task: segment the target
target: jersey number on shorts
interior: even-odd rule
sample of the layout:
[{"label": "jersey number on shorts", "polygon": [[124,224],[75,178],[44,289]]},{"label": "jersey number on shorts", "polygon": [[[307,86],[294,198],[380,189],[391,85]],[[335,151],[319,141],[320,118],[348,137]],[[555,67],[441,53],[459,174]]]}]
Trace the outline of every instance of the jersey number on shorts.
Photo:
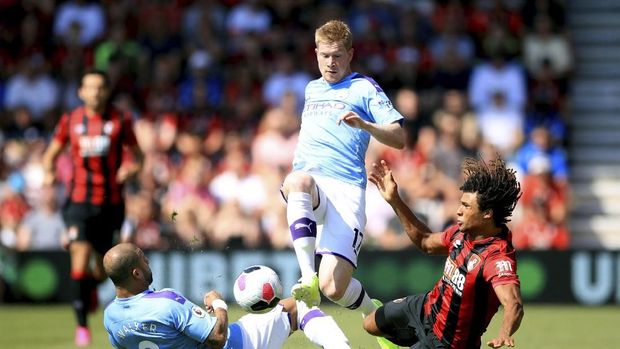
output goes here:
[{"label": "jersey number on shorts", "polygon": [[355,254],[358,255],[359,251],[360,250],[362,245],[363,239],[364,234],[357,228],[354,228],[354,232],[355,234],[354,239],[352,245]]}]

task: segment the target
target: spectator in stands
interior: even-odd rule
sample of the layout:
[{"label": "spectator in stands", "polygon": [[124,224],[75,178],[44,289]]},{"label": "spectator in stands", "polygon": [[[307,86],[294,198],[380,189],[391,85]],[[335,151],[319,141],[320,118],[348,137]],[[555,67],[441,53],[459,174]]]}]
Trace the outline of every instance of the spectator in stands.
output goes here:
[{"label": "spectator in stands", "polygon": [[277,52],[274,70],[265,80],[263,88],[263,98],[266,105],[271,107],[280,106],[283,96],[288,92],[292,92],[297,102],[296,111],[301,113],[305,96],[305,90],[307,83],[311,80],[311,76],[307,72],[300,70],[296,67],[294,55],[290,52]]},{"label": "spectator in stands", "polygon": [[536,76],[532,76],[529,83],[529,99],[530,101],[526,115],[524,132],[526,136],[530,136],[534,128],[540,126],[544,126],[549,129],[554,143],[562,144],[566,140],[567,132],[567,126],[563,116],[565,109],[565,91],[563,91],[566,87],[565,83],[559,81],[553,77],[549,63],[544,63],[541,69]]},{"label": "spectator in stands", "polygon": [[297,142],[300,119],[295,112],[296,102],[296,97],[290,93],[283,98],[291,101],[287,103],[293,104],[293,111],[287,111],[284,107],[272,108],[266,111],[263,116],[251,145],[251,155],[254,168],[261,170],[265,167],[270,170],[289,170],[292,163],[294,150]]},{"label": "spectator in stands", "polygon": [[268,30],[272,19],[270,13],[260,0],[244,0],[237,3],[228,13],[226,21],[226,26],[229,34],[235,36],[253,33],[255,34],[264,33]]},{"label": "spectator in stands", "polygon": [[211,29],[215,34],[219,34],[225,31],[226,10],[220,1],[212,0],[198,0],[192,2],[189,6],[184,9],[182,20],[182,29],[185,40],[191,42],[196,35],[200,35],[196,32],[196,28],[203,28],[207,25],[210,30],[202,30],[208,33]]},{"label": "spectator in stands", "polygon": [[[403,126],[406,136],[406,147],[410,149],[414,147],[417,141],[419,131],[423,127],[431,125],[428,117],[421,112],[419,102],[419,96],[413,89],[405,87],[398,90],[394,99],[395,107],[404,117]],[[388,148],[385,148],[384,151],[392,151]]]},{"label": "spectator in stands", "polygon": [[32,210],[28,212],[19,225],[17,230],[16,249],[21,251],[32,250],[60,250],[68,243],[68,239],[66,235],[66,227],[61,215],[59,207],[59,198],[56,189],[52,187],[46,186],[41,189],[40,199],[38,203]]},{"label": "spectator in stands", "polygon": [[87,63],[81,51],[73,51],[62,59],[59,69],[60,71],[60,75],[58,80],[59,84],[59,102],[61,110],[71,110],[77,108],[82,103],[78,95],[78,91],[80,83],[81,75]]},{"label": "spectator in stands", "polygon": [[529,175],[530,163],[535,158],[543,157],[549,161],[549,172],[556,183],[563,187],[568,186],[568,161],[565,151],[560,144],[554,143],[549,129],[543,125],[534,128],[532,132],[530,138],[515,154],[514,161],[521,176],[525,176]]},{"label": "spectator in stands", "polygon": [[[411,246],[411,242],[403,231],[391,207],[382,199],[381,195],[375,186],[371,184],[366,186],[366,210],[367,214],[366,237],[368,240],[363,243],[368,247],[384,250],[398,250],[405,249]],[[372,140],[366,155],[366,164],[371,164],[377,161],[381,155],[381,143]],[[366,168],[370,171],[372,169]]]},{"label": "spectator in stands", "polygon": [[20,222],[30,209],[25,199],[23,194],[25,187],[25,180],[19,169],[26,160],[26,145],[20,141],[14,140],[6,142],[3,150],[2,161],[6,167],[4,175],[6,176],[0,184],[0,245],[10,248],[15,248],[17,240],[17,229]]},{"label": "spectator in stands", "polygon": [[157,218],[160,217],[155,204],[152,199],[153,195],[147,191],[142,191],[133,195],[129,195],[126,201],[127,211],[126,219],[121,230],[121,234],[131,236],[131,238],[123,241],[132,241],[139,247],[144,250],[167,250],[169,243],[162,231],[162,225]]},{"label": "spectator in stands", "polygon": [[500,90],[493,93],[492,105],[480,112],[477,116],[482,135],[482,140],[491,144],[501,152],[503,157],[508,158],[513,155],[516,150],[523,141],[523,133],[524,117],[523,112],[507,104],[507,96]]},{"label": "spectator in stands", "polygon": [[432,121],[435,128],[439,129],[440,119],[446,114],[451,114],[457,117],[459,121],[460,136],[459,136],[461,145],[468,156],[475,156],[481,140],[481,136],[477,118],[475,114],[469,109],[466,96],[464,92],[457,90],[448,90],[443,93],[440,107],[433,112],[432,117]]},{"label": "spectator in stands", "polygon": [[138,179],[141,189],[147,190],[155,195],[155,199],[159,199],[162,193],[169,186],[171,178],[175,170],[172,159],[169,155],[177,137],[177,125],[170,119],[164,119],[159,123],[144,119],[136,120],[136,137],[139,144],[144,153],[144,158],[143,169],[140,173]]},{"label": "spectator in stands", "polygon": [[239,148],[227,149],[226,154],[221,164],[221,171],[216,174],[209,185],[209,190],[221,206],[227,202],[232,201],[237,202],[242,212],[250,216],[258,217],[259,214],[267,197],[264,186],[260,178],[252,170],[250,160],[245,149],[242,147]]},{"label": "spectator in stands", "polygon": [[566,21],[566,15],[564,7],[561,0],[532,0],[528,1],[525,1],[521,10],[522,17],[526,26],[532,29],[535,25],[535,21],[538,16],[543,15],[547,16],[551,19],[554,26],[558,28],[564,28]]},{"label": "spectator in stands", "polygon": [[132,91],[136,88],[133,85],[138,75],[138,66],[141,54],[140,47],[137,41],[128,37],[127,29],[123,22],[118,22],[112,24],[105,39],[97,45],[94,51],[94,66],[98,69],[108,72],[112,84],[117,90],[126,91]]},{"label": "spectator in stands", "polygon": [[502,52],[502,54],[506,60],[511,60],[517,58],[521,50],[521,43],[518,38],[507,28],[507,23],[500,21],[491,21],[489,28],[483,37],[481,43],[483,51],[487,54],[493,55],[493,52]]},{"label": "spectator in stands", "polygon": [[58,84],[46,71],[44,55],[39,54],[33,54],[20,61],[20,68],[18,73],[10,77],[7,82],[4,102],[7,109],[13,109],[19,107],[27,107],[35,122],[43,122],[58,104],[59,100],[58,95]]},{"label": "spectator in stands", "polygon": [[525,67],[531,76],[538,76],[544,68],[545,63],[551,71],[553,79],[562,79],[566,78],[572,69],[572,54],[569,43],[565,36],[554,32],[553,24],[551,18],[545,15],[539,15],[535,20],[535,24],[534,31],[527,34],[523,41],[523,59]]},{"label": "spectator in stands", "polygon": [[140,32],[137,39],[140,45],[142,54],[139,61],[139,74],[138,78],[143,87],[147,87],[149,82],[159,82],[173,80],[177,78],[181,64],[183,48],[180,34],[174,31],[172,22],[171,24],[173,14],[167,13],[162,8],[158,8],[159,3],[153,1],[151,11],[144,11],[140,14],[145,17],[143,24],[139,26]]},{"label": "spectator in stands", "polygon": [[79,30],[79,42],[81,46],[90,46],[97,40],[102,37],[106,29],[105,15],[104,10],[101,4],[97,2],[84,0],[72,0],[63,3],[58,7],[55,16],[53,32],[56,37],[59,38],[70,35],[70,31]]},{"label": "spectator in stands", "polygon": [[469,84],[469,100],[470,104],[476,113],[481,113],[492,107],[496,102],[497,91],[502,93],[504,97],[506,107],[516,112],[523,112],[527,99],[527,94],[524,74],[521,67],[516,63],[508,61],[507,53],[500,49],[489,52],[489,60],[484,61],[475,66]]},{"label": "spectator in stands", "polygon": [[206,124],[213,115],[214,111],[221,102],[223,95],[223,86],[222,79],[219,73],[215,72],[213,58],[206,49],[199,49],[194,51],[189,55],[187,72],[179,83],[178,94],[179,109],[191,113],[193,119],[196,119],[199,115],[203,117]]},{"label": "spectator in stands", "polygon": [[522,182],[523,194],[520,201],[521,211],[520,218],[515,224],[513,243],[517,249],[565,249],[569,247],[570,238],[567,226],[568,201],[566,187],[560,185],[554,180],[551,170],[552,166],[550,157],[541,154],[530,159],[528,163],[528,172]]},{"label": "spectator in stands", "polygon": [[177,141],[177,148],[183,158],[178,170],[167,186],[168,190],[162,198],[162,210],[164,218],[174,217],[175,239],[170,247],[177,248],[199,248],[205,246],[208,242],[208,235],[211,229],[216,211],[216,203],[208,188],[208,181],[210,177],[212,164],[201,152],[200,145],[201,133],[193,133],[189,130],[181,132]]},{"label": "spectator in stands", "polygon": [[453,20],[445,23],[441,32],[430,42],[430,48],[433,60],[436,66],[436,73],[435,80],[442,88],[451,89],[465,90],[469,79],[470,70],[475,56],[475,46],[473,41],[469,35],[463,31],[463,22]]},{"label": "spectator in stands", "polygon": [[[461,121],[457,115],[450,113],[444,113],[437,121],[436,125],[438,136],[432,159],[434,165],[440,173],[444,176],[446,182],[453,182],[453,187],[460,180],[461,174],[461,165],[463,160],[467,155],[462,146],[460,138],[461,130]],[[458,188],[453,188],[457,191],[454,193],[458,194]]]},{"label": "spectator in stands", "polygon": [[28,108],[24,106],[17,106],[10,112],[12,119],[5,127],[4,132],[4,136],[8,139],[22,140],[33,141],[43,137],[44,133],[44,125],[40,122],[33,120],[32,114]]}]

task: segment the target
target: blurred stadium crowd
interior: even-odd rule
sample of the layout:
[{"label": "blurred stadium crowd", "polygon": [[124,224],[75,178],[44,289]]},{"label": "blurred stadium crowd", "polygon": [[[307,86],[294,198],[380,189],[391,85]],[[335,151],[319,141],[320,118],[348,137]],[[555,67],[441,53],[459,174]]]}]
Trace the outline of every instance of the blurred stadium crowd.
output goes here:
[{"label": "blurred stadium crowd", "polygon": [[[71,167],[68,157],[61,157],[57,169],[60,182],[56,189],[44,188],[40,159],[60,114],[81,104],[75,93],[81,72],[90,66],[106,70],[114,84],[114,104],[134,114],[136,134],[146,157],[142,173],[126,187],[126,220],[122,233],[134,233],[135,242],[143,249],[220,249],[228,246],[290,248],[285,206],[278,190],[284,175],[289,171],[299,127],[306,82],[319,76],[314,54],[314,29],[328,19],[341,18],[349,23],[355,36],[353,70],[374,77],[406,118],[408,145],[404,151],[394,151],[371,143],[368,164],[381,158],[390,162],[409,204],[437,231],[451,223],[459,200],[460,162],[466,156],[491,157],[500,152],[518,171],[524,194],[511,222],[516,247],[523,249],[564,249],[571,243],[566,221],[569,203],[568,168],[565,152],[567,97],[573,63],[563,4],[557,0],[153,0],[56,1],[52,0],[4,0],[0,2],[0,153],[0,245],[15,250],[58,249],[64,227],[59,212]],[[365,247],[395,250],[411,246],[391,211],[371,184],[367,191],[368,222]]]}]

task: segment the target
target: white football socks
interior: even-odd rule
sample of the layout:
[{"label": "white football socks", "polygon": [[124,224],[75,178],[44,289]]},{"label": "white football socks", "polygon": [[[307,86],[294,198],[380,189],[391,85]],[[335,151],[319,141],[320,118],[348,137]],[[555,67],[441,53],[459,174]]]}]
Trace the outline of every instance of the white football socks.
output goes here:
[{"label": "white football socks", "polygon": [[342,298],[332,301],[342,306],[352,310],[359,309],[365,317],[366,316],[378,308],[373,302],[366,292],[358,279],[352,278]]},{"label": "white football socks", "polygon": [[308,309],[304,302],[296,302],[298,313],[298,320],[299,328],[303,331],[305,335],[313,344],[326,349],[350,349],[349,341],[346,336],[332,317],[323,313],[319,308],[315,307]]},{"label": "white football socks", "polygon": [[303,192],[292,192],[288,194],[287,207],[287,219],[292,237],[293,241],[293,245],[301,272],[302,278],[310,278],[315,272],[315,251],[317,227],[316,220],[313,213],[312,200],[311,194]]}]

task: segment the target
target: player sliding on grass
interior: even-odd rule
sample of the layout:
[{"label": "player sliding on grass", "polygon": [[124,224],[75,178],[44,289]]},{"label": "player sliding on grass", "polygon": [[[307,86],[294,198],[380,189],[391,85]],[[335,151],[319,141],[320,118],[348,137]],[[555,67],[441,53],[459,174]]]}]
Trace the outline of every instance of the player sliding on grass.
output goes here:
[{"label": "player sliding on grass", "polygon": [[148,288],[153,280],[149,262],[141,249],[130,243],[123,243],[112,248],[104,256],[105,271],[116,287],[116,298],[104,311],[104,325],[109,335],[110,343],[116,348],[157,349],[213,348],[238,349],[280,349],[291,333],[299,328],[312,343],[326,349],[350,349],[347,339],[334,320],[315,307],[309,308],[302,302],[297,302],[292,298],[284,299],[268,313],[245,315],[236,322],[229,324],[226,304],[217,292],[211,291],[206,294],[203,301],[206,310],[194,304],[182,295],[172,289],[153,291]]},{"label": "player sliding on grass", "polygon": [[514,249],[511,243],[511,233],[506,225],[520,196],[520,187],[513,170],[506,168],[505,162],[499,158],[487,163],[482,160],[466,159],[463,165],[465,180],[460,189],[463,193],[457,213],[457,223],[442,233],[434,233],[416,217],[399,196],[397,185],[386,162],[375,164],[369,178],[377,187],[384,198],[393,208],[406,232],[415,245],[425,253],[447,255],[443,275],[430,292],[406,297],[389,302],[365,318],[364,329],[372,335],[386,337],[394,343],[408,347],[420,343],[416,348],[472,349],[480,347],[482,335],[501,303],[504,309],[502,325],[496,337],[486,344],[491,347],[514,346],[513,335],[519,327],[524,315]]},{"label": "player sliding on grass", "polygon": [[[319,288],[326,297],[344,307],[361,310],[362,314],[369,314],[377,307],[371,300],[358,280],[351,277],[357,265],[357,257],[363,241],[366,222],[365,207],[365,189],[367,181],[365,167],[365,156],[371,136],[385,145],[401,149],[404,145],[404,132],[401,126],[403,116],[394,109],[387,96],[373,79],[351,71],[350,63],[353,57],[352,35],[348,25],[333,19],[316,30],[315,37],[317,62],[322,77],[309,83],[306,88],[300,135],[293,163],[293,171],[285,178],[281,191],[287,202],[287,218],[301,272],[300,282],[291,289],[294,297],[305,302],[310,306],[320,304]],[[315,269],[315,253],[323,255],[317,276]]]}]

